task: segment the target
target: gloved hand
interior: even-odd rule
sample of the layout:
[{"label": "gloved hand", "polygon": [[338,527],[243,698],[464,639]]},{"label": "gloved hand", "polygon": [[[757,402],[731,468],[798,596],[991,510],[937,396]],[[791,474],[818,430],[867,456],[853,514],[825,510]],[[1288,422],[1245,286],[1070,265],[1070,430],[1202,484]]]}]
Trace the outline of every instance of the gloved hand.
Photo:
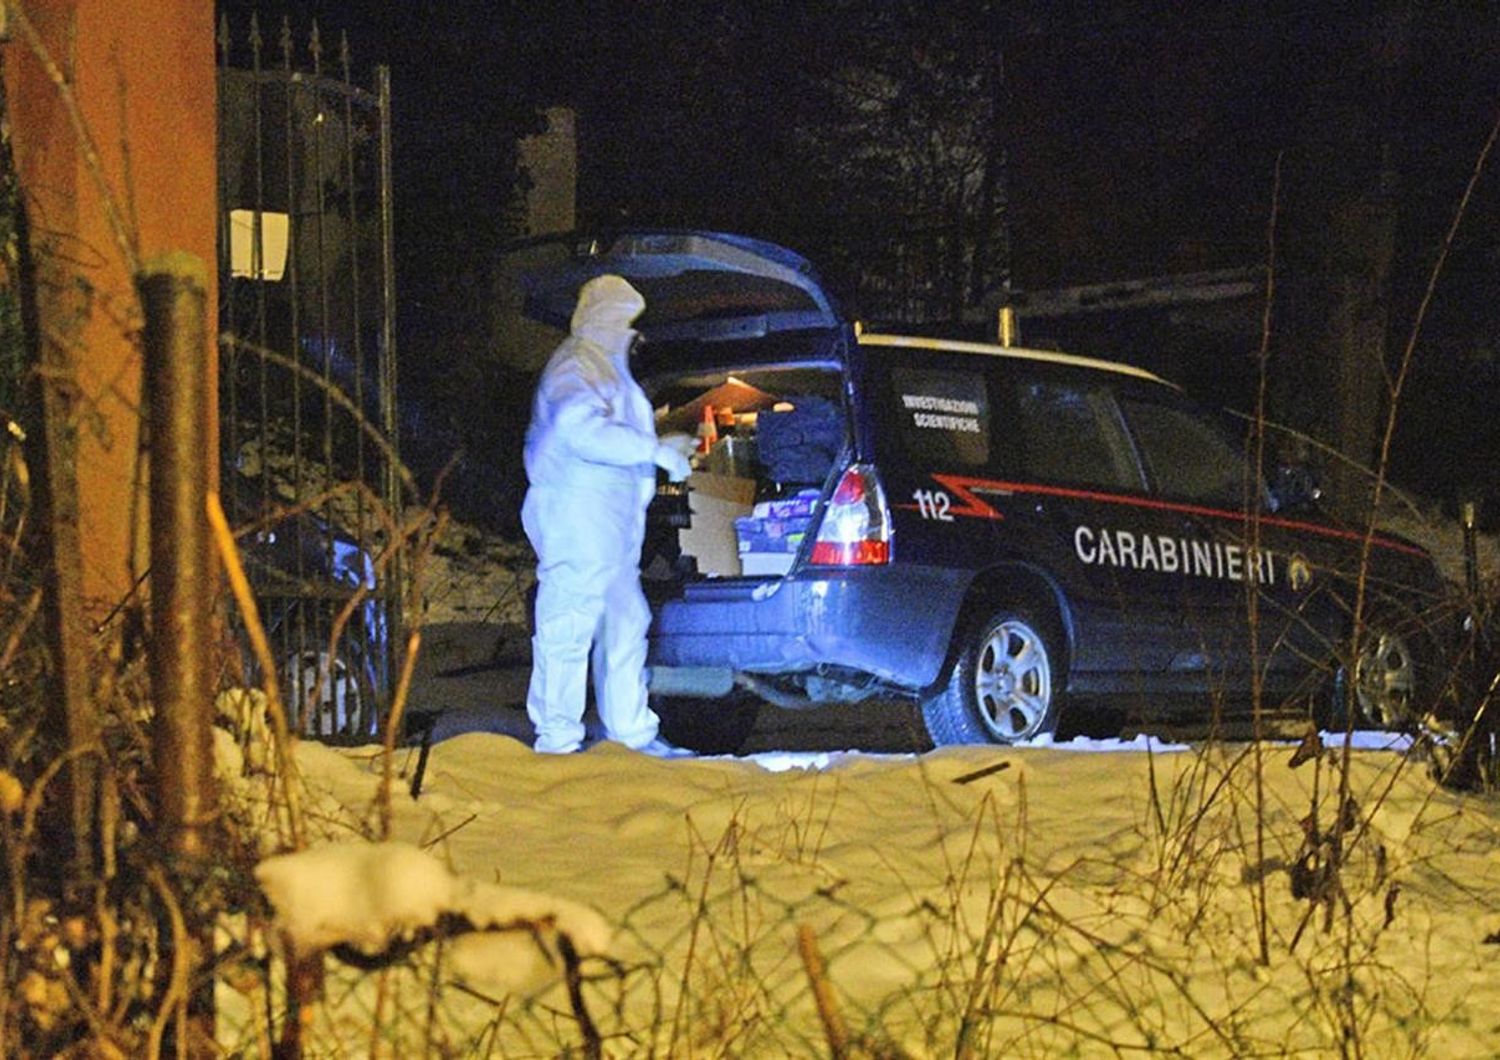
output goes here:
[{"label": "gloved hand", "polygon": [[660,437],[653,458],[653,462],[667,472],[669,479],[674,482],[684,481],[692,471],[688,456],[696,449],[696,440],[691,436],[681,433],[671,433]]}]

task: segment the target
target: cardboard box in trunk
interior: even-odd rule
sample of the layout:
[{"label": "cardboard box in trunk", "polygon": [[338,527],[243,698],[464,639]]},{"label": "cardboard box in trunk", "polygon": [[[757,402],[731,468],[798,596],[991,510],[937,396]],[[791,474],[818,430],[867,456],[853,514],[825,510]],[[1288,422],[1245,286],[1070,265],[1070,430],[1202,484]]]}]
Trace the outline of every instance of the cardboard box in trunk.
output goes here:
[{"label": "cardboard box in trunk", "polygon": [[691,526],[679,531],[679,543],[683,553],[697,557],[698,571],[723,576],[739,576],[741,572],[735,519],[752,511],[756,485],[755,480],[695,471],[688,479]]}]

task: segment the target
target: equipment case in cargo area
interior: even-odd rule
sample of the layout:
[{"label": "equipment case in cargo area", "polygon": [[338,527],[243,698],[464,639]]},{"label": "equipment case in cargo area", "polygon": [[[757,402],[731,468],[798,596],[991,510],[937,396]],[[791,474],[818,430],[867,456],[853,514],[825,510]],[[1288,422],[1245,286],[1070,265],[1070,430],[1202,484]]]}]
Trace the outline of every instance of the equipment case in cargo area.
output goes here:
[{"label": "equipment case in cargo area", "polygon": [[[824,482],[845,441],[843,408],[832,398],[805,392],[810,383],[837,394],[837,377],[827,374],[812,379],[804,371],[788,376],[784,387],[777,371],[753,375],[753,385],[736,377],[713,385],[705,393],[687,385],[680,393],[658,404],[658,431],[665,432],[681,426],[694,409],[706,425],[714,409],[733,432],[721,436],[700,431],[701,449],[693,459],[695,469],[685,484],[662,483],[651,520],[658,532],[648,537],[643,566],[650,568],[656,554],[681,557],[686,569],[708,578],[782,576],[789,572],[814,517]],[[675,542],[663,543],[662,528],[675,528]],[[744,399],[745,408],[729,403],[735,396]],[[713,394],[721,404],[711,405],[704,399]]]}]

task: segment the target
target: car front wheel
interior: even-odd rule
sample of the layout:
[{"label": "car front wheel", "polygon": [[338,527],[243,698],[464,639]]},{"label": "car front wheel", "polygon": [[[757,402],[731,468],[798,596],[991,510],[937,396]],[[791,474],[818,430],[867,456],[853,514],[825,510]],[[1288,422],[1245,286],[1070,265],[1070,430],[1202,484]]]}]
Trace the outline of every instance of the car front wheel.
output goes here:
[{"label": "car front wheel", "polygon": [[1398,620],[1395,616],[1377,613],[1364,628],[1350,678],[1350,667],[1345,663],[1337,667],[1331,716],[1332,727],[1341,728],[1345,725],[1344,703],[1352,698],[1357,724],[1389,731],[1413,731],[1440,705],[1431,701],[1435,693],[1441,692],[1438,646],[1421,622],[1413,618]]},{"label": "car front wheel", "polygon": [[936,746],[984,743],[1015,744],[1055,732],[1059,714],[1056,683],[1060,678],[1058,640],[1048,626],[1022,610],[1000,610],[970,633],[943,689],[922,703],[923,717],[932,741]]},{"label": "car front wheel", "polygon": [[1404,635],[1385,629],[1373,628],[1368,631],[1355,665],[1354,694],[1364,719],[1384,729],[1402,729],[1411,726],[1417,719],[1415,700],[1418,685],[1416,660]]}]

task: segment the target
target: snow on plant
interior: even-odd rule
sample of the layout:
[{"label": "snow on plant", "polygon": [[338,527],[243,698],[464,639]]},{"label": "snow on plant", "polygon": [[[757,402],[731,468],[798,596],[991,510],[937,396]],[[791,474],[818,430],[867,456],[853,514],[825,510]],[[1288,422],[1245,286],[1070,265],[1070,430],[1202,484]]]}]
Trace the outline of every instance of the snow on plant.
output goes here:
[{"label": "snow on plant", "polygon": [[611,931],[599,914],[578,904],[456,876],[434,856],[408,843],[345,840],[263,859],[254,874],[275,911],[276,924],[296,950],[306,953],[348,947],[369,959],[442,937],[453,939],[447,955],[458,980],[480,987],[516,992],[555,978],[564,960],[557,953],[559,936],[566,937],[578,957],[606,954]]}]

